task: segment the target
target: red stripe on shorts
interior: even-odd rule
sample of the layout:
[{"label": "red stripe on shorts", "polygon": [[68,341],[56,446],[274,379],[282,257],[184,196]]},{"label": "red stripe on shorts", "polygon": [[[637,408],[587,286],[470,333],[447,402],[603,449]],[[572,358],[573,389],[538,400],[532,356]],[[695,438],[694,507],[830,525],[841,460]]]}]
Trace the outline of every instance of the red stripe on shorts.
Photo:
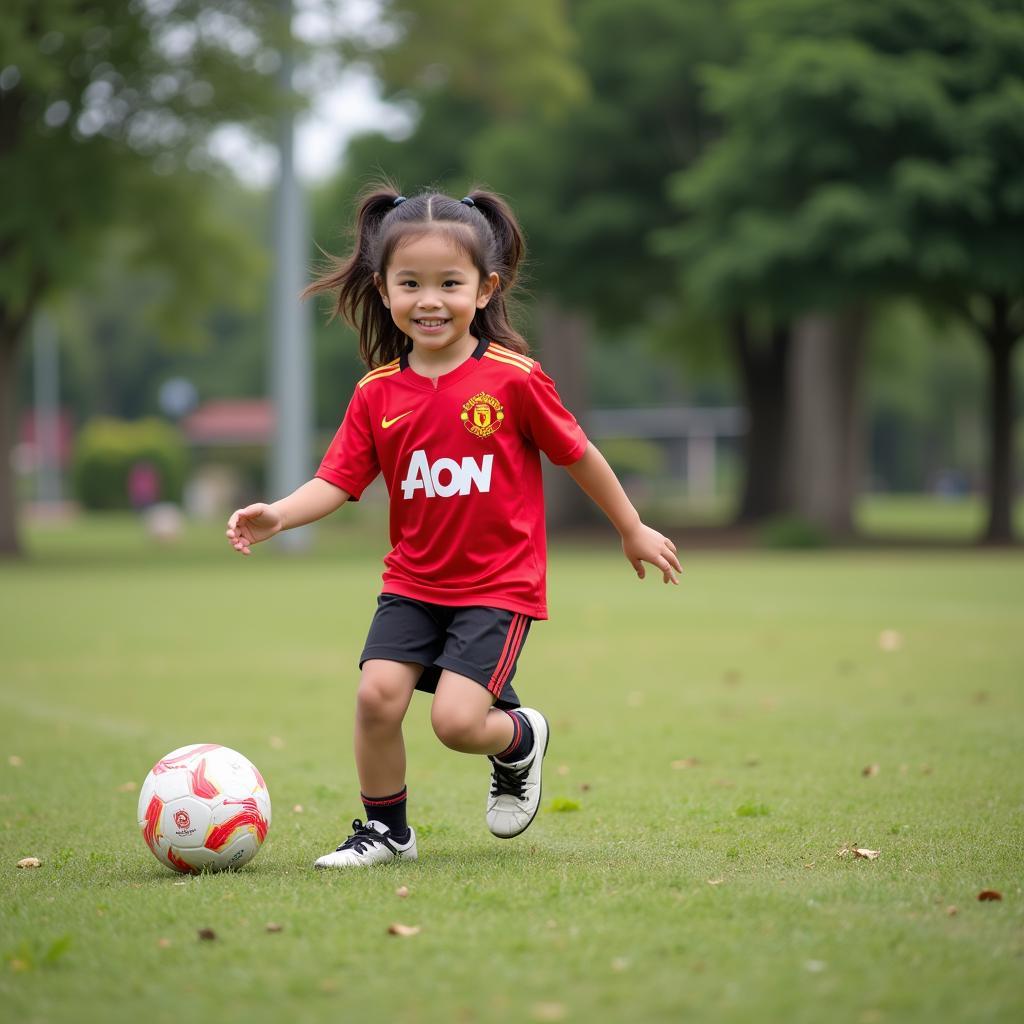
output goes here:
[{"label": "red stripe on shorts", "polygon": [[513,668],[522,646],[529,618],[519,613],[514,613],[514,617],[508,633],[504,647],[494,672],[486,688],[495,695],[499,695]]}]

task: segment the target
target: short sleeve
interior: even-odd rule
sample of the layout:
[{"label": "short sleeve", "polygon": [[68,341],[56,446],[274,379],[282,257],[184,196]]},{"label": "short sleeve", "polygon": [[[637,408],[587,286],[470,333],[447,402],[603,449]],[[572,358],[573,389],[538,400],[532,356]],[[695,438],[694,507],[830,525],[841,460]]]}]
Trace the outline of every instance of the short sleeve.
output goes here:
[{"label": "short sleeve", "polygon": [[552,380],[542,370],[539,363],[535,362],[526,385],[526,397],[522,414],[522,428],[527,437],[556,465],[569,465],[581,458],[587,449],[588,439],[572,413],[563,405]]},{"label": "short sleeve", "polygon": [[346,491],[353,500],[358,500],[363,491],[380,471],[368,410],[362,393],[357,386],[338,430],[323,458],[316,476]]}]

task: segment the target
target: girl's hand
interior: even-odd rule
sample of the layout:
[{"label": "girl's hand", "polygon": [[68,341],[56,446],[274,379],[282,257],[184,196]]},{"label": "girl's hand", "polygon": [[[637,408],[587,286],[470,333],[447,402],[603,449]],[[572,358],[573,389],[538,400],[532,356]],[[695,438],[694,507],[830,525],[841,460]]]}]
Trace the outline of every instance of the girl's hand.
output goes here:
[{"label": "girl's hand", "polygon": [[261,542],[281,531],[284,523],[280,514],[271,504],[255,503],[233,513],[229,518],[226,536],[236,551],[246,555],[251,554],[251,545]]},{"label": "girl's hand", "polygon": [[622,535],[623,552],[633,566],[640,580],[645,577],[644,561],[651,564],[663,572],[663,582],[678,585],[678,575],[682,569],[676,553],[676,546],[671,540],[641,523]]}]

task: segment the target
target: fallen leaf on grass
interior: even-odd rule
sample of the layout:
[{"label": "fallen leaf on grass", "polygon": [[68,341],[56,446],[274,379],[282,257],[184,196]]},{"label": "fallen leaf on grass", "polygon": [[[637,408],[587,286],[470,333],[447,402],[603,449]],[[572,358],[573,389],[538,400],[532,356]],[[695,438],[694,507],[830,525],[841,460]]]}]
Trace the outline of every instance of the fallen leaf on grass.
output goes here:
[{"label": "fallen leaf on grass", "polygon": [[956,916],[958,912],[958,908],[954,905],[951,905],[946,907],[945,911],[948,916]]},{"label": "fallen leaf on grass", "polygon": [[271,736],[268,741],[269,745],[272,749],[279,750],[284,749],[286,745],[285,741],[281,737],[275,736]]},{"label": "fallen leaf on grass", "polygon": [[880,766],[876,763],[871,763],[863,768],[861,774],[865,777],[874,777],[880,774]]},{"label": "fallen leaf on grass", "polygon": [[299,814],[303,813],[304,808],[302,804],[297,804],[292,807],[293,813]]},{"label": "fallen leaf on grass", "polygon": [[878,644],[881,651],[888,653],[895,652],[901,648],[903,643],[902,635],[898,631],[891,629],[885,629],[880,632],[878,639]]},{"label": "fallen leaf on grass", "polygon": [[158,947],[162,949],[169,948],[171,945],[171,940],[165,937],[160,937],[157,942]]},{"label": "fallen leaf on grass", "polygon": [[409,890],[407,886],[403,885],[395,889],[395,895],[398,897],[403,899],[409,897]]},{"label": "fallen leaf on grass", "polygon": [[692,768],[700,764],[699,758],[694,757],[689,757],[682,759],[671,761],[671,768],[675,770],[684,770]]},{"label": "fallen leaf on grass", "polygon": [[421,930],[420,926],[411,926],[399,923],[392,923],[388,928],[388,934],[401,937],[411,937],[419,934]]},{"label": "fallen leaf on grass", "polygon": [[266,932],[271,933],[279,933],[283,931],[284,926],[278,923],[272,922],[266,924],[265,928]]},{"label": "fallen leaf on grass", "polygon": [[978,901],[1001,901],[1003,898],[1002,893],[996,890],[987,889],[979,892],[977,896]]},{"label": "fallen leaf on grass", "polygon": [[812,869],[816,866],[816,862],[809,862],[811,863],[806,863],[802,866],[806,869]]},{"label": "fallen leaf on grass", "polygon": [[563,764],[558,766],[557,773],[561,776],[567,776],[570,772],[570,768],[567,764]]},{"label": "fallen leaf on grass", "polygon": [[730,669],[723,674],[722,680],[724,684],[731,686],[736,686],[741,682],[742,676],[738,670]]},{"label": "fallen leaf on grass", "polygon": [[41,861],[35,857],[27,857],[17,861],[17,867],[22,869],[31,868],[37,868],[41,866]]},{"label": "fallen leaf on grass", "polygon": [[591,784],[587,783],[581,783],[579,786],[580,791],[585,793],[591,791]]},{"label": "fallen leaf on grass", "polygon": [[612,971],[619,973],[626,971],[630,967],[630,962],[627,958],[617,957],[612,960],[610,966]]},{"label": "fallen leaf on grass", "polygon": [[723,878],[719,878],[715,879],[708,879],[706,883],[712,886],[717,886],[724,883],[725,879]]},{"label": "fallen leaf on grass", "polygon": [[138,787],[135,782],[124,782],[117,787],[117,792],[128,793],[133,793],[137,791]]},{"label": "fallen leaf on grass", "polygon": [[24,764],[23,760],[20,756],[16,755],[10,755],[8,758],[8,764],[12,767],[20,767]]},{"label": "fallen leaf on grass", "polygon": [[18,958],[14,958],[9,961],[9,967],[12,972],[22,972],[30,970],[30,964],[25,960]]},{"label": "fallen leaf on grass", "polygon": [[202,928],[197,931],[198,937],[201,941],[212,941],[216,939],[216,934],[214,930],[210,928]]},{"label": "fallen leaf on grass", "polygon": [[565,1019],[567,1012],[566,1008],[563,1004],[555,1002],[536,1003],[532,1008],[532,1015],[534,1020],[545,1022],[556,1022]]},{"label": "fallen leaf on grass", "polygon": [[856,843],[843,847],[838,851],[837,856],[842,857],[852,854],[855,859],[865,859],[872,860],[877,859],[880,855],[881,851],[873,850],[857,846]]}]

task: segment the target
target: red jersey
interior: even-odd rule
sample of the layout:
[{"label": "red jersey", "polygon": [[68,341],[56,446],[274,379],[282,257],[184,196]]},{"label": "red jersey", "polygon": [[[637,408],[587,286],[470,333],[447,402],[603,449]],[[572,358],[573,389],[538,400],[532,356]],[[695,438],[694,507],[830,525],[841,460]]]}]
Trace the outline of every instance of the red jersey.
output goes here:
[{"label": "red jersey", "polygon": [[562,404],[552,382],[535,360],[481,339],[472,357],[434,382],[410,369],[406,356],[374,369],[358,382],[343,421],[321,463],[317,476],[345,490],[355,501],[374,478],[382,472],[390,498],[390,553],[386,556],[382,592],[450,606],[485,605],[546,619],[546,543],[540,451],[557,465],[569,465],[583,456],[589,441],[573,416]]}]

